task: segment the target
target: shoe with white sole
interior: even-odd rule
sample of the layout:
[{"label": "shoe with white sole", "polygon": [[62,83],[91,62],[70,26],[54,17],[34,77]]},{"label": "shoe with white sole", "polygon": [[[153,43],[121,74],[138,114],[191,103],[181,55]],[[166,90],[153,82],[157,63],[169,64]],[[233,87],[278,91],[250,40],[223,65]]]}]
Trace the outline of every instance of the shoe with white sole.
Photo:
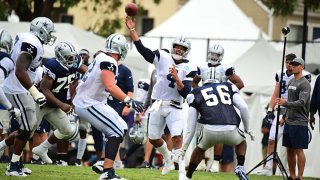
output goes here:
[{"label": "shoe with white sole", "polygon": [[53,163],[49,156],[47,155],[48,149],[44,148],[40,145],[35,147],[32,150],[32,152],[41,158],[42,160],[43,161],[48,164],[52,164]]},{"label": "shoe with white sole", "polygon": [[100,174],[102,174],[103,173],[104,161],[98,161],[92,166],[92,170],[97,173]]},{"label": "shoe with white sole", "polygon": [[249,180],[249,178],[246,173],[243,167],[244,166],[237,166],[234,171],[237,176],[238,176],[240,180]]},{"label": "shoe with white sole", "polygon": [[5,172],[6,176],[11,176],[24,177],[28,177],[26,176],[28,175],[23,172],[22,171],[21,166],[19,161],[17,162],[10,162],[9,166],[7,167],[7,171]]},{"label": "shoe with white sole", "polygon": [[272,176],[272,169],[266,166],[261,170],[261,171],[257,173],[257,175],[264,176]]},{"label": "shoe with white sole", "polygon": [[165,160],[165,163],[163,168],[161,174],[164,175],[168,174],[172,169],[171,168],[172,165],[175,160],[175,157],[173,153],[171,153],[169,158]]}]

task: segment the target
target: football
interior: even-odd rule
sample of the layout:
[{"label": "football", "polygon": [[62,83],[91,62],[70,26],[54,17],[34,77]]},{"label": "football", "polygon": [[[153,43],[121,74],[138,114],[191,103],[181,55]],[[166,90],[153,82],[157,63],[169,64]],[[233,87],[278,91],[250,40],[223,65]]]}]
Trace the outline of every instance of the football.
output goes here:
[{"label": "football", "polygon": [[137,14],[138,10],[137,5],[134,3],[128,3],[125,7],[125,11],[128,16],[135,16]]}]

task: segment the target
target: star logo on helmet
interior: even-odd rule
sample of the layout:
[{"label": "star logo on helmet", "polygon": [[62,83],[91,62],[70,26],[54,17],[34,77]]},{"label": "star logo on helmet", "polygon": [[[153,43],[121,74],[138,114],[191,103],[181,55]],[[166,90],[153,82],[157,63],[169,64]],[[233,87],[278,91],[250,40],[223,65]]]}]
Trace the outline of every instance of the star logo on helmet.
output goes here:
[{"label": "star logo on helmet", "polygon": [[61,51],[63,49],[60,47],[59,46],[58,51]]},{"label": "star logo on helmet", "polygon": [[32,47],[31,48],[27,48],[28,53],[33,54]]},{"label": "star logo on helmet", "polygon": [[139,82],[138,86],[139,86],[140,89],[143,89],[144,85],[144,83],[143,82]]},{"label": "star logo on helmet", "polygon": [[109,71],[114,71],[114,67],[113,66],[109,66],[107,67]]},{"label": "star logo on helmet", "polygon": [[48,25],[47,21],[46,23],[45,21],[43,24],[44,27],[47,27]]}]

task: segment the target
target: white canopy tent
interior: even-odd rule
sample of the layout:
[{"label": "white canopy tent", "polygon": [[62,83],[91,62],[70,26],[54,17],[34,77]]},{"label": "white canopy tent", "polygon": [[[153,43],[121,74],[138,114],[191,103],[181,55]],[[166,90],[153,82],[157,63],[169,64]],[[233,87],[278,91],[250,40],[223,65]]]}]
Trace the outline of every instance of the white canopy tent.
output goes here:
[{"label": "white canopy tent", "polygon": [[[83,48],[90,50],[91,61],[93,54],[99,50],[104,50],[105,42],[105,38],[104,38],[93,33],[85,31],[70,24],[66,23],[54,23],[56,31],[57,32],[53,34],[58,38],[53,46],[44,45],[44,51],[45,49],[44,57],[49,58],[54,57],[54,48],[58,41],[59,42],[66,41],[72,43],[78,51]],[[127,65],[132,72],[134,81],[135,89],[137,86],[138,79],[143,78],[149,78],[148,65],[138,53],[129,50],[127,57],[123,64]],[[28,22],[13,23],[7,22],[0,22],[0,27],[10,32],[11,36],[14,38],[18,32],[28,32],[30,27],[30,23]]]},{"label": "white canopy tent", "polygon": [[[191,42],[192,48],[188,58],[194,63],[205,62],[206,58],[206,53],[208,44],[219,43],[224,47],[225,51],[224,62],[231,63],[250,48],[260,36],[260,30],[237,6],[232,0],[189,0],[189,2],[183,6],[180,10],[166,21],[146,34],[147,39],[142,38],[143,42],[147,47],[156,48],[171,48],[171,44],[174,38],[181,36],[187,37]],[[155,40],[155,37],[163,37],[161,47],[159,47],[159,39]],[[153,37],[151,41],[150,37]]]}]

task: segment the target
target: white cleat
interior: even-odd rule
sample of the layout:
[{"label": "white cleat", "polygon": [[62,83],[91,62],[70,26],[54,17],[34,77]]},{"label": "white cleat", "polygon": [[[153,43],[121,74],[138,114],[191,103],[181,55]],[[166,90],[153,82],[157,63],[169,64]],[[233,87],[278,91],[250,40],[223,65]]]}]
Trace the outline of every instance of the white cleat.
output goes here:
[{"label": "white cleat", "polygon": [[257,175],[262,176],[272,176],[272,169],[266,166],[267,167],[265,167],[260,171],[257,173]]},{"label": "white cleat", "polygon": [[92,166],[92,170],[96,172],[98,174],[102,174],[103,172],[104,165],[103,167],[104,163],[104,161],[99,161],[99,160]]},{"label": "white cleat", "polygon": [[171,170],[171,166],[173,163],[175,159],[175,157],[173,153],[171,153],[169,159],[165,160],[165,163],[163,168],[161,174],[164,175],[168,174]]},{"label": "white cleat", "polygon": [[53,163],[52,161],[47,154],[48,150],[39,145],[39,146],[34,147],[32,150],[33,153],[39,156],[42,160],[43,161],[48,164],[52,164]]}]

